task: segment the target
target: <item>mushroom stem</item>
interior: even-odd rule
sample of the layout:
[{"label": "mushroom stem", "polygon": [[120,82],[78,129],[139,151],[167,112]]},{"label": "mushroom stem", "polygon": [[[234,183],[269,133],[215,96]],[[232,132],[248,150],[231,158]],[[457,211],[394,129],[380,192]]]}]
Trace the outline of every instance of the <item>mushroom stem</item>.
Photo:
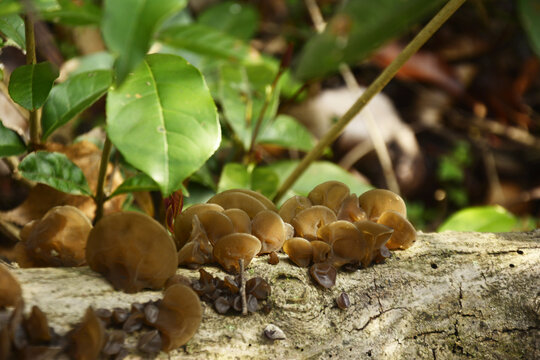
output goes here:
[{"label": "mushroom stem", "polygon": [[95,198],[96,208],[94,220],[94,225],[98,222],[103,215],[103,206],[106,199],[104,188],[107,168],[112,147],[112,143],[107,135],[106,136],[101,158],[98,177],[98,181]]},{"label": "mushroom stem", "polygon": [[240,292],[242,308],[242,315],[247,315],[247,311],[246,290],[246,286],[244,276],[244,260],[242,257],[240,260],[239,258],[240,274]]}]

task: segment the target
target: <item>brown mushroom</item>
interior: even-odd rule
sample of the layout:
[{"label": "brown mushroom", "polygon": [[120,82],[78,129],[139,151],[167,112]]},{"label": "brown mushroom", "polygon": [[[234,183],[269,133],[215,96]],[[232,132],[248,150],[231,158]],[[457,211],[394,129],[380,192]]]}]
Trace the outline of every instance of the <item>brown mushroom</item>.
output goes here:
[{"label": "brown mushroom", "polygon": [[221,212],[213,210],[208,210],[197,215],[204,230],[211,244],[215,244],[216,241],[223,236],[234,232],[233,224],[229,217]]},{"label": "brown mushroom", "polygon": [[224,192],[218,193],[208,200],[208,203],[218,204],[224,208],[224,209],[237,208],[244,210],[248,214],[251,219],[259,212],[268,209],[261,201],[249,194],[239,191],[229,190]]},{"label": "brown mushroom", "polygon": [[261,202],[268,210],[271,210],[277,212],[277,208],[274,203],[262,194],[256,191],[251,190],[249,189],[245,189],[239,188],[237,189],[232,189],[224,191],[221,193],[234,192],[240,192],[251,196],[255,198]]},{"label": "brown mushroom", "polygon": [[327,181],[316,186],[308,195],[309,200],[315,205],[323,205],[329,208],[335,212],[336,214],[339,210],[343,201],[349,196],[350,192],[348,186],[338,181]]},{"label": "brown mushroom", "polygon": [[366,255],[362,261],[362,265],[365,267],[369,266],[376,257],[381,254],[381,248],[385,245],[392,235],[394,230],[390,227],[367,220],[362,220],[354,223],[354,224],[363,234],[366,241],[366,246],[367,251]]},{"label": "brown mushroom", "polygon": [[154,325],[160,332],[162,336],[162,349],[167,352],[186,344],[193,336],[196,332],[202,320],[202,307],[200,303],[199,297],[190,287],[180,284],[176,284],[171,286],[165,291],[163,299],[158,303],[159,311],[157,319]]},{"label": "brown mushroom", "polygon": [[308,267],[312,261],[313,253],[313,248],[310,241],[300,237],[294,237],[285,241],[283,246],[283,250],[289,257],[292,262],[301,267]]},{"label": "brown mushroom", "polygon": [[251,220],[248,214],[243,210],[236,208],[232,208],[224,211],[223,213],[228,216],[231,221],[233,225],[234,232],[241,233],[246,233],[251,234]]},{"label": "brown mushroom", "polygon": [[90,268],[104,275],[112,284],[115,288],[130,293],[137,292],[144,288],[158,289],[162,288],[166,280],[175,273],[178,261],[174,242],[162,225],[145,214],[133,212],[122,212],[108,215],[102,218],[96,225],[89,234],[86,251],[86,259]]},{"label": "brown mushroom", "polygon": [[29,339],[31,343],[35,343],[46,342],[50,341],[52,336],[48,323],[46,316],[39,307],[34,305],[31,310],[30,316],[23,320],[23,325],[25,329]]},{"label": "brown mushroom", "polygon": [[197,204],[193,205],[182,212],[176,217],[174,224],[174,230],[175,242],[177,250],[180,250],[189,240],[192,230],[192,220],[194,215],[198,215],[206,211],[211,210],[218,211],[223,211],[223,207],[216,204]]},{"label": "brown mushroom", "polygon": [[382,213],[377,222],[395,230],[386,244],[386,247],[391,250],[402,249],[408,249],[416,240],[416,232],[412,224],[399,213],[391,210]]},{"label": "brown mushroom", "polygon": [[252,235],[256,236],[261,242],[261,249],[259,254],[264,254],[279,250],[289,235],[285,224],[279,214],[270,210],[265,210],[260,212],[253,218],[251,227],[252,229]]},{"label": "brown mushroom", "polygon": [[291,221],[291,225],[294,227],[296,235],[304,238],[308,240],[317,240],[317,231],[325,225],[337,220],[335,213],[326,206],[316,205],[299,212]]},{"label": "brown mushroom", "polygon": [[104,344],[105,336],[104,326],[96,315],[91,307],[87,309],[87,310],[81,324],[70,334],[70,343],[69,352],[72,357],[79,360],[86,360],[97,359]]},{"label": "brown mushroom", "polygon": [[65,266],[69,267],[85,265],[85,250],[87,238],[89,233],[92,228],[92,224],[85,214],[76,207],[67,206],[58,206],[51,209],[39,220],[35,220],[27,224],[21,232],[21,239],[26,248],[26,252],[32,262],[39,266]]},{"label": "brown mushroom", "polygon": [[366,212],[368,219],[376,221],[383,212],[389,210],[393,210],[399,213],[406,218],[406,206],[404,200],[398,195],[389,190],[381,189],[373,189],[365,192],[359,196],[358,201],[361,208]]},{"label": "brown mushroom", "polygon": [[4,265],[0,264],[0,309],[9,306],[15,306],[22,298],[22,291],[20,286],[18,282]]},{"label": "brown mushroom", "polygon": [[366,212],[360,207],[358,202],[358,198],[356,194],[351,194],[345,198],[340,207],[337,213],[337,218],[340,220],[344,220],[352,222],[365,219],[367,218]]},{"label": "brown mushroom", "polygon": [[320,285],[325,288],[332,288],[335,284],[337,273],[336,269],[331,265],[327,263],[314,263],[310,268],[309,272],[313,279]]},{"label": "brown mushroom", "polygon": [[313,205],[310,200],[306,197],[302,196],[293,196],[284,202],[279,210],[279,214],[285,222],[290,223],[292,219],[296,216],[297,213],[312,206]]},{"label": "brown mushroom", "polygon": [[348,264],[359,264],[366,256],[369,250],[363,234],[354,224],[343,220],[340,220],[327,225],[319,230],[319,236],[326,242],[332,246],[332,262],[334,266],[339,267]]},{"label": "brown mushroom", "polygon": [[220,238],[215,245],[213,253],[214,257],[227,272],[238,273],[240,270],[239,260],[243,258],[245,266],[246,268],[254,256],[260,252],[262,245],[258,238],[252,235],[243,233],[233,233]]},{"label": "brown mushroom", "polygon": [[313,263],[317,263],[326,262],[329,258],[331,254],[332,247],[327,243],[323,241],[316,240],[311,242],[311,244],[313,249],[312,260],[313,258]]},{"label": "brown mushroom", "polygon": [[212,263],[213,261],[213,246],[207,236],[207,234],[199,220],[198,215],[194,215],[192,219],[192,231],[189,242],[182,247],[178,253],[178,266],[186,266],[190,268],[197,268],[202,265]]}]

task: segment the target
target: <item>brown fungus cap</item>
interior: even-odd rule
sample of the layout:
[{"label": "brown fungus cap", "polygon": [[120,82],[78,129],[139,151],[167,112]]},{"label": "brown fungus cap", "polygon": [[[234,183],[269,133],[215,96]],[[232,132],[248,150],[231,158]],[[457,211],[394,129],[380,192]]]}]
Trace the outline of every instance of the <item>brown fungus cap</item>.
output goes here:
[{"label": "brown fungus cap", "polygon": [[363,233],[353,224],[346,221],[340,220],[325,226],[319,232],[320,236],[326,242],[332,245],[332,262],[334,266],[339,267],[346,264],[359,264],[367,255],[369,250]]},{"label": "brown fungus cap", "polygon": [[302,237],[308,240],[317,240],[317,233],[319,229],[325,225],[337,220],[335,213],[332,210],[325,206],[320,205],[316,205],[299,212],[291,221],[291,225],[294,227],[296,236]]},{"label": "brown fungus cap", "polygon": [[177,266],[177,258],[176,249],[173,241],[163,226],[145,214],[133,212],[122,212],[108,215],[102,218],[91,231],[88,240],[86,251],[86,258],[90,268],[104,275],[115,287],[128,293],[134,293],[144,288],[159,289],[163,287],[167,279],[175,273]]},{"label": "brown fungus cap", "polygon": [[312,261],[313,255],[313,248],[311,242],[303,238],[299,237],[293,237],[293,238],[286,240],[283,246],[283,250],[289,257],[292,262],[301,267],[308,267]]},{"label": "brown fungus cap", "polygon": [[219,205],[215,204],[197,204],[188,208],[179,214],[177,216],[174,223],[174,229],[175,243],[178,251],[189,241],[192,230],[192,220],[194,215],[198,215],[204,212],[209,210],[218,211],[223,211],[223,207]]},{"label": "brown fungus cap", "polygon": [[256,236],[261,242],[261,249],[259,254],[269,253],[280,249],[287,238],[288,232],[282,219],[277,212],[269,210],[265,210],[260,212],[253,218],[251,227],[252,229],[252,235]]},{"label": "brown fungus cap", "polygon": [[240,271],[239,259],[244,259],[244,266],[247,267],[254,256],[260,252],[262,245],[258,238],[252,235],[243,233],[234,233],[225,236],[218,240],[214,247],[213,255],[215,260],[228,272],[237,273]]},{"label": "brown fungus cap", "polygon": [[411,223],[400,214],[398,212],[390,210],[382,213],[377,222],[395,230],[386,244],[386,247],[391,250],[402,249],[408,249],[416,240],[416,231]]},{"label": "brown fungus cap", "polygon": [[204,229],[209,240],[212,245],[220,238],[226,235],[230,234],[234,232],[233,224],[229,217],[221,212],[213,210],[208,210],[197,215],[199,219],[203,229]]},{"label": "brown fungus cap", "polygon": [[340,208],[343,201],[349,196],[350,192],[348,186],[338,181],[327,181],[316,186],[308,195],[308,197],[314,205],[323,205],[333,210],[336,214]]},{"label": "brown fungus cap", "polygon": [[356,194],[350,194],[342,203],[337,213],[337,218],[340,220],[344,220],[352,222],[368,218],[366,212],[360,207],[358,202],[358,198]]},{"label": "brown fungus cap", "polygon": [[312,202],[306,197],[297,195],[290,198],[284,202],[279,210],[279,214],[285,222],[290,223],[293,218],[295,217],[297,213],[312,206]]},{"label": "brown fungus cap", "polygon": [[96,315],[93,309],[90,306],[87,310],[81,324],[78,325],[70,335],[70,342],[69,351],[72,358],[79,360],[87,360],[97,359],[105,340],[105,333],[103,324]]},{"label": "brown fungus cap", "polygon": [[39,266],[64,266],[69,267],[85,265],[85,251],[88,234],[92,228],[92,224],[85,214],[76,207],[66,205],[51,208],[41,219],[30,222],[25,226],[21,232],[21,239],[26,248],[26,253],[33,263]]},{"label": "brown fungus cap", "polygon": [[4,307],[10,306],[15,306],[22,298],[22,291],[20,286],[18,282],[4,265],[0,264],[0,309]]},{"label": "brown fungus cap", "polygon": [[236,208],[226,209],[223,213],[232,221],[234,232],[241,233],[246,233],[251,234],[251,220],[248,214],[243,210]]},{"label": "brown fungus cap", "polygon": [[224,208],[224,209],[237,208],[244,210],[248,214],[251,219],[259,212],[267,209],[266,205],[258,199],[251,195],[241,191],[232,190],[228,190],[217,194],[208,200],[208,203],[218,204]]},{"label": "brown fungus cap", "polygon": [[312,248],[313,248],[313,252],[312,257],[313,263],[318,263],[325,262],[329,259],[331,255],[332,247],[327,243],[323,241],[317,240],[311,242]]},{"label": "brown fungus cap", "polygon": [[376,221],[383,212],[389,210],[393,210],[399,213],[406,218],[406,206],[404,200],[398,195],[389,190],[381,189],[373,189],[365,192],[359,196],[358,201],[361,208],[366,211],[369,220]]},{"label": "brown fungus cap", "polygon": [[369,266],[376,257],[381,254],[381,247],[385,246],[385,245],[392,235],[394,230],[387,226],[380,224],[375,223],[371,221],[366,220],[362,220],[354,223],[354,224],[363,234],[366,241],[366,247],[367,251],[366,255],[362,261],[362,265],[365,267]]},{"label": "brown fungus cap", "polygon": [[277,212],[277,208],[274,203],[262,194],[256,191],[245,189],[240,188],[238,189],[232,189],[224,191],[221,193],[234,192],[240,192],[251,196],[255,198],[261,202],[268,210],[271,210]]},{"label": "brown fungus cap", "polygon": [[198,329],[202,319],[202,308],[199,297],[190,287],[180,284],[171,285],[164,293],[164,297],[159,304],[159,313],[154,325],[160,332],[162,336],[162,350],[167,352],[177,348],[185,344],[191,339]]}]

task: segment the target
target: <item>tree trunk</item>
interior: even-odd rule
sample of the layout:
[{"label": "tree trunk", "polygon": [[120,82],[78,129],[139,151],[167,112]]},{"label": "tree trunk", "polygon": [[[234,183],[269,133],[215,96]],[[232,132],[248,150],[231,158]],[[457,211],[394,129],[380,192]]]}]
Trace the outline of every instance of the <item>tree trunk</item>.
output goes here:
[{"label": "tree trunk", "polygon": [[[271,284],[272,292],[270,299],[273,309],[267,316],[259,312],[246,316],[225,316],[217,314],[211,306],[204,304],[203,321],[197,333],[187,345],[171,353],[171,358],[194,359],[253,358],[292,359],[302,358],[373,359],[447,359],[472,357],[494,359],[540,359],[540,315],[540,230],[528,233],[465,233],[419,234],[417,243],[408,250],[397,252],[386,263],[350,273],[339,271],[335,287],[328,290],[314,285],[306,269],[292,265],[283,254],[278,265],[268,265],[266,257],[255,259],[247,270],[247,277],[262,276]],[[113,291],[110,285],[87,267],[77,268],[17,269],[12,271],[21,283],[27,309],[36,304],[47,314],[51,325],[61,332],[80,320],[88,306],[110,308],[118,306],[128,307],[134,301],[142,302],[160,297],[160,292],[143,292],[131,295]],[[269,340],[262,334],[266,324],[275,324],[285,332],[286,340]],[[348,293],[351,306],[341,311],[334,300],[343,292]],[[179,273],[198,279],[197,271],[179,269]],[[213,266],[209,272],[224,274]],[[160,358],[168,358],[162,352]]]}]

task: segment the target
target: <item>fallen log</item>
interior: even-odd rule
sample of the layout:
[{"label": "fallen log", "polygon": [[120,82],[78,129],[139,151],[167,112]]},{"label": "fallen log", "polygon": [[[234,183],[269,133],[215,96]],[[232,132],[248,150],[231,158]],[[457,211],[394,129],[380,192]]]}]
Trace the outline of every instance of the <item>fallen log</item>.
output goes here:
[{"label": "fallen log", "polygon": [[[251,358],[294,359],[312,358],[363,359],[444,359],[473,357],[492,359],[540,359],[540,230],[526,233],[463,233],[419,234],[416,245],[404,251],[397,251],[385,263],[354,272],[339,271],[335,287],[326,290],[314,284],[307,271],[292,264],[281,254],[279,265],[269,265],[266,257],[256,258],[247,270],[247,277],[261,276],[270,282],[272,310],[267,316],[259,312],[245,316],[220,316],[209,304],[203,304],[203,321],[196,335],[184,346],[169,353],[171,359],[247,359]],[[61,333],[66,331],[81,319],[87,307],[101,308],[128,307],[131,303],[161,298],[161,292],[148,291],[132,294],[117,292],[98,274],[85,267],[75,268],[53,268],[11,269],[22,287],[27,310],[37,304],[47,315],[51,326]],[[267,324],[274,324],[284,332],[286,339],[272,341],[262,333]],[[350,299],[350,307],[342,311],[336,304],[336,298],[345,291]],[[198,279],[198,271],[179,269],[177,273]],[[221,277],[226,274],[211,266],[208,271]],[[168,358],[167,354],[160,353],[159,358]]]}]

